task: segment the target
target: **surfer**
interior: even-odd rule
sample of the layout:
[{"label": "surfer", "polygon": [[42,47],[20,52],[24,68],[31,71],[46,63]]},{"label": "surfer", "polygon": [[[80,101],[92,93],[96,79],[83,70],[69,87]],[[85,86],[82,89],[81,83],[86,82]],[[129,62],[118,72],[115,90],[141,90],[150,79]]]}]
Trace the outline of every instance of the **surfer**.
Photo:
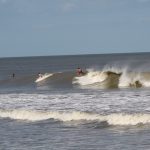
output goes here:
[{"label": "surfer", "polygon": [[38,73],[38,77],[42,78],[40,77],[44,76],[40,73]]},{"label": "surfer", "polygon": [[14,72],[12,75],[12,78],[16,77],[15,76]]},{"label": "surfer", "polygon": [[83,75],[84,73],[81,68],[78,67],[77,70],[77,75]]}]

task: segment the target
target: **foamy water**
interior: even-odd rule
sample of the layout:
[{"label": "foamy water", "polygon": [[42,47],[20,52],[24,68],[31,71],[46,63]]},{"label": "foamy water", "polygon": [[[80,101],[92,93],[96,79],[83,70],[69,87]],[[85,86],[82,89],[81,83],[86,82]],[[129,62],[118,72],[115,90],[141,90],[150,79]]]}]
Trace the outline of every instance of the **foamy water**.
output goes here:
[{"label": "foamy water", "polygon": [[149,124],[150,122],[150,114],[137,114],[139,113],[131,114],[114,113],[107,115],[94,114],[79,112],[56,112],[58,111],[52,112],[46,112],[26,110],[17,110],[5,111],[1,110],[0,113],[0,117],[4,118],[8,118],[18,120],[36,121],[40,121],[49,119],[53,119],[65,122],[68,121],[81,121],[79,120],[92,121],[102,122],[106,121],[109,125],[115,125],[126,126],[126,125]]},{"label": "foamy water", "polygon": [[148,90],[143,90],[141,94],[138,90],[132,91],[121,90],[123,91],[97,91],[89,92],[89,91],[82,93],[67,93],[43,94],[21,94],[23,93],[17,94],[4,94],[0,95],[0,102],[1,106],[0,115],[1,118],[7,118],[32,121],[37,121],[41,120],[54,119],[62,121],[83,120],[88,120],[101,122],[105,121],[112,125],[135,125],[141,123],[145,124],[150,122],[150,115],[149,113],[150,109],[150,105],[149,101],[150,95]]}]

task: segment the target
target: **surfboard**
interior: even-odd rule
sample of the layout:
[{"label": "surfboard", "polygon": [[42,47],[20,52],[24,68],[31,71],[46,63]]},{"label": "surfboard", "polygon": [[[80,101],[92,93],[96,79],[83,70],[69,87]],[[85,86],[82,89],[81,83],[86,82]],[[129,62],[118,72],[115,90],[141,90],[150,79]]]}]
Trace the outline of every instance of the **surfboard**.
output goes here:
[{"label": "surfboard", "polygon": [[54,74],[50,74],[46,73],[44,74],[40,77],[39,77],[34,81],[37,83],[44,80],[53,75]]}]

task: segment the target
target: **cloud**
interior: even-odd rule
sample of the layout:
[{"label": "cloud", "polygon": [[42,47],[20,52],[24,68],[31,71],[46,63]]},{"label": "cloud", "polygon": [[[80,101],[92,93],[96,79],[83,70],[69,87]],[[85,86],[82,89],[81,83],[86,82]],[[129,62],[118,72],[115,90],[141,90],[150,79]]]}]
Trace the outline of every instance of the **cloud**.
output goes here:
[{"label": "cloud", "polygon": [[32,25],[33,30],[34,29],[41,30],[47,30],[54,26],[54,24],[50,23],[44,23],[46,24],[43,23],[39,24],[41,23]]},{"label": "cloud", "polygon": [[142,3],[149,2],[150,0],[137,0],[137,1]]},{"label": "cloud", "polygon": [[62,10],[65,12],[69,12],[73,10],[76,6],[76,4],[71,1],[68,1],[64,3],[62,7]]},{"label": "cloud", "polygon": [[142,22],[150,23],[150,16],[146,16],[148,17],[143,17],[139,18],[139,21]]},{"label": "cloud", "polygon": [[6,0],[1,0],[1,3],[6,3],[8,1]]}]

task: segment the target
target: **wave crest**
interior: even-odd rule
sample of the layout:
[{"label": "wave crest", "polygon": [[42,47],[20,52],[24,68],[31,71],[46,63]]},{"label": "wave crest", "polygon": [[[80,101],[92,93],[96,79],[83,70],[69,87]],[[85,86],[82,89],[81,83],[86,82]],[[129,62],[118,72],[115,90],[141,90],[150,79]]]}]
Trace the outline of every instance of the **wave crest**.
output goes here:
[{"label": "wave crest", "polygon": [[71,112],[64,112],[54,111],[48,112],[23,110],[14,110],[8,111],[0,110],[0,117],[3,118],[9,118],[19,120],[38,121],[44,120],[51,119],[59,120],[64,122],[69,121],[77,121],[82,120],[91,121],[106,122],[110,125],[124,125],[122,126],[128,125],[147,124],[149,124],[150,122],[150,114],[144,114],[138,113],[132,114],[114,113],[106,115],[89,113],[83,112],[75,112],[77,111]]},{"label": "wave crest", "polygon": [[142,87],[150,87],[150,72],[140,72],[128,71],[127,67],[120,69],[122,68],[108,67],[103,67],[105,68],[101,71],[88,70],[87,74],[83,76],[79,77],[75,77],[73,81],[73,84],[81,85],[80,86],[85,88],[88,87],[109,88],[116,87],[122,88],[125,87],[133,87],[137,88]]}]

